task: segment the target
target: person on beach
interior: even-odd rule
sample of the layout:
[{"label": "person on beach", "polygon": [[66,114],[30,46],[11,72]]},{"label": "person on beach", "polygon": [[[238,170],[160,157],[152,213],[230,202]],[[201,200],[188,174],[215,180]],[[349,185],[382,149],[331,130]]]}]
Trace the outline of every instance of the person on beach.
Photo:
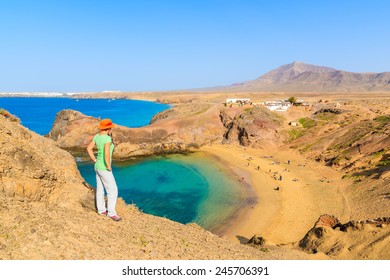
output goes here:
[{"label": "person on beach", "polygon": [[[110,119],[102,119],[98,128],[101,131],[95,135],[93,139],[88,146],[87,150],[91,160],[95,162],[94,168],[96,173],[97,188],[96,189],[96,202],[98,214],[106,216],[115,221],[120,221],[121,219],[116,212],[116,203],[118,195],[118,191],[115,179],[112,172],[112,155],[114,148],[111,131],[114,125]],[[104,189],[107,194],[107,208],[106,206],[104,198]],[[96,146],[97,150],[97,157],[95,157],[93,150]]]}]

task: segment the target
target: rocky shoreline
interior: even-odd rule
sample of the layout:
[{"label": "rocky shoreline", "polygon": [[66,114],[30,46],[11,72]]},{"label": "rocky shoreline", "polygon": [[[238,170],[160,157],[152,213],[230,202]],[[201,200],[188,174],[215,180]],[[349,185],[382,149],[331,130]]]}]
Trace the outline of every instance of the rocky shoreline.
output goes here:
[{"label": "rocky shoreline", "polygon": [[[130,128],[118,125],[113,130],[113,139],[115,139],[116,148],[114,154],[115,159],[124,159],[136,156],[144,156],[175,153],[186,153],[197,149],[202,146],[216,143],[235,144],[240,144],[244,146],[251,146],[260,148],[270,142],[281,143],[283,136],[278,133],[278,127],[281,123],[280,117],[264,108],[255,108],[248,110],[237,108],[237,110],[227,110],[222,104],[200,103],[184,103],[175,106],[154,116],[149,125],[141,128]],[[72,152],[82,152],[97,131],[96,127],[99,119],[88,116],[73,110],[63,110],[57,114],[52,129],[47,137],[55,141],[60,147]]]},{"label": "rocky shoreline", "polygon": [[[361,175],[352,188],[345,182],[346,187],[342,187],[346,204],[342,213],[344,219],[348,216],[355,220],[376,220],[375,224],[364,222],[351,227],[347,226],[322,230],[320,235],[316,229],[299,241],[287,243],[275,242],[277,234],[286,235],[288,225],[274,224],[286,232],[278,232],[275,236],[271,228],[261,226],[260,239],[253,248],[222,239],[194,225],[182,225],[160,218],[144,214],[120,200],[119,207],[125,222],[118,225],[96,217],[93,198],[93,190],[87,188],[77,169],[74,159],[66,150],[72,153],[83,153],[86,146],[97,131],[96,126],[99,120],[71,110],[59,112],[52,129],[47,138],[39,136],[18,124],[17,120],[5,115],[0,116],[1,165],[0,169],[1,195],[0,204],[9,214],[3,218],[0,230],[0,259],[7,259],[319,259],[388,259],[389,244],[386,240],[389,230],[388,223],[376,223],[388,219],[389,170],[387,163],[388,150],[379,143],[387,143],[386,132],[389,128],[386,112],[382,111],[365,113],[355,103],[334,118],[332,112],[321,112],[312,117],[313,112],[302,111],[298,108],[283,116],[266,111],[261,108],[234,108],[228,109],[221,104],[204,102],[179,104],[156,116],[149,126],[141,128],[129,128],[118,126],[113,130],[114,140],[117,147],[113,158],[124,159],[131,157],[170,153],[183,153],[196,151],[203,147],[216,147],[222,143],[221,148],[228,157],[229,152],[251,149],[256,153],[272,151],[271,147],[281,151],[298,151],[309,160],[322,153],[328,147],[330,140],[325,144],[324,140],[331,128],[336,138],[328,138],[336,143],[353,132],[352,128],[369,116],[373,118],[384,116],[374,121],[374,129],[383,138],[368,138],[360,152],[365,156],[357,156],[354,144],[345,148],[344,154],[352,153],[346,160],[356,162],[351,166],[344,163],[347,173],[371,164],[368,156],[378,152],[378,167],[374,170],[382,175],[376,179],[376,173]],[[290,132],[295,129],[286,125],[291,119],[313,118],[317,126],[300,128],[299,137],[293,140]],[[281,205],[277,219],[293,219],[286,211],[290,197],[283,194],[277,199],[277,193],[270,191],[270,199]],[[116,244],[105,238],[98,237],[97,231],[105,232],[106,236],[117,235]],[[352,122],[350,111],[361,113]],[[367,195],[363,188],[364,184],[374,191]],[[262,180],[266,174],[251,171]],[[261,164],[274,162],[272,158],[265,158]],[[242,162],[232,158],[231,164]],[[345,126],[337,125],[348,119]],[[293,188],[286,193],[294,194]],[[312,140],[315,144],[308,148]],[[100,250],[103,243],[105,250]]]},{"label": "rocky shoreline", "polygon": [[268,253],[224,240],[194,224],[184,225],[162,218],[142,213],[133,205],[127,205],[119,198],[117,208],[123,219],[119,224],[97,215],[95,210],[93,189],[87,187],[77,168],[74,158],[66,151],[57,147],[57,143],[28,130],[18,123],[0,115],[0,140],[2,147],[0,154],[0,181],[1,185],[0,196],[0,205],[7,214],[1,216],[0,239],[0,259],[6,260],[51,259],[199,259],[262,259],[270,257],[276,259],[306,259],[304,252],[279,249]]}]

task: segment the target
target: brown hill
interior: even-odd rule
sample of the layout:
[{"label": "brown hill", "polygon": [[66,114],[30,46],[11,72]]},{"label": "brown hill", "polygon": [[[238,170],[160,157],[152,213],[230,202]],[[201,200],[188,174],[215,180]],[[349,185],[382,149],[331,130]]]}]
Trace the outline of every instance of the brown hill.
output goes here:
[{"label": "brown hill", "polygon": [[356,92],[373,91],[390,91],[390,72],[376,73],[357,73],[338,70],[332,68],[307,64],[300,62],[294,62],[282,66],[267,73],[254,80],[244,82],[225,87],[221,87],[202,89],[206,91],[235,92],[262,92],[266,91],[277,92],[348,92],[354,91]]},{"label": "brown hill", "polygon": [[[390,216],[390,153],[389,149],[390,145],[390,101],[386,98],[381,99],[365,99],[339,103],[339,108],[334,108],[335,103],[330,103],[317,111],[315,107],[296,118],[295,121],[301,124],[301,127],[286,127],[287,138],[285,147],[289,149],[295,149],[307,158],[321,163],[339,171],[342,175],[344,181],[351,185],[346,189],[354,219],[368,219],[374,215]],[[289,114],[296,116],[294,112],[301,109],[294,108]]]}]

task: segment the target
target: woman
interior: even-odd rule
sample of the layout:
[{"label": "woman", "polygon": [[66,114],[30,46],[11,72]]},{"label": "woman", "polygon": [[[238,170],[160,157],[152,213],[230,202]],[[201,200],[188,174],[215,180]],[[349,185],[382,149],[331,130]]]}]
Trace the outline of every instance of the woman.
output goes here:
[{"label": "woman", "polygon": [[[114,125],[110,119],[103,119],[98,127],[100,133],[96,134],[90,144],[88,145],[87,150],[90,157],[95,163],[96,178],[97,182],[96,197],[97,210],[100,215],[108,216],[110,218],[115,221],[120,221],[121,219],[115,211],[118,192],[117,186],[112,171],[112,153],[114,149],[114,146],[111,135],[111,130]],[[106,190],[107,196],[107,206],[106,208],[104,197],[104,190]],[[98,151],[97,157],[95,157],[93,150],[96,146]]]}]

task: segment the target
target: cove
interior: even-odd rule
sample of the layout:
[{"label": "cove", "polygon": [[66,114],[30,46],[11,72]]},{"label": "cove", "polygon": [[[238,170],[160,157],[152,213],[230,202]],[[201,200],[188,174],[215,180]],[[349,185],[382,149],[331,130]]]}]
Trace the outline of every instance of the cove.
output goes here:
[{"label": "cove", "polygon": [[[117,183],[120,196],[129,204],[134,204],[142,211],[146,213],[167,218],[185,224],[194,222],[206,229],[210,230],[227,222],[231,216],[246,203],[247,194],[235,175],[219,162],[200,152],[187,155],[177,155],[161,156],[114,163],[113,170]],[[96,187],[95,173],[91,162],[78,162],[79,170],[86,181]]]},{"label": "cove", "polygon": [[[113,165],[115,177],[117,181],[120,196],[129,204],[135,204],[142,211],[146,213],[164,217],[185,224],[194,222],[206,229],[211,230],[227,222],[247,201],[247,192],[239,182],[237,177],[220,162],[202,153],[194,153],[187,155],[175,155],[154,157],[117,162]],[[20,118],[22,125],[42,135],[49,132],[53,124],[56,114],[63,109],[73,109],[94,117],[111,118],[115,123],[130,127],[138,127],[147,125],[155,114],[169,108],[169,105],[137,100],[85,99],[78,100],[69,98],[9,97],[0,97],[0,108],[4,108]],[[89,184],[96,186],[95,173],[91,161],[78,162],[80,173]]]}]

